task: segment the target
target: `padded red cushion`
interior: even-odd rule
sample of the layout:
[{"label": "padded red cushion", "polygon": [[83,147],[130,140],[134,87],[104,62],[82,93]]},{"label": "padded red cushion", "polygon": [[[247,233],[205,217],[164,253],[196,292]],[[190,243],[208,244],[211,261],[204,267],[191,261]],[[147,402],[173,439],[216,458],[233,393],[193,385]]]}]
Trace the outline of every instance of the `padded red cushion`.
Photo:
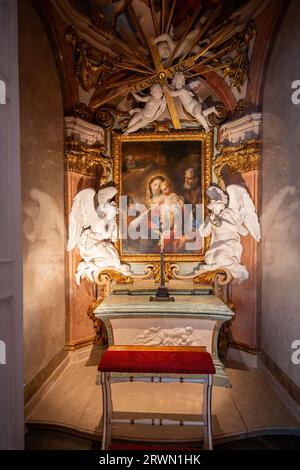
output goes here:
[{"label": "padded red cushion", "polygon": [[210,354],[206,352],[182,351],[152,351],[138,350],[140,351],[124,350],[121,351],[108,349],[103,355],[98,366],[98,371],[109,372],[121,372],[144,373],[163,373],[186,374],[215,374],[215,368]]}]

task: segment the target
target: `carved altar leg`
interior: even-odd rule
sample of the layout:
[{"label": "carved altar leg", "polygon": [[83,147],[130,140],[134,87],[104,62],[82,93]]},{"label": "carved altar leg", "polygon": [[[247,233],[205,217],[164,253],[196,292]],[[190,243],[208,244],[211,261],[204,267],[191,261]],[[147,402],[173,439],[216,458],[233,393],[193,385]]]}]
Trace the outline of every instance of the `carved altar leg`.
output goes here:
[{"label": "carved altar leg", "polygon": [[213,450],[212,433],[212,422],[211,409],[212,391],[212,387],[213,379],[212,375],[207,375],[206,381],[204,385],[203,396],[203,419],[205,424],[204,427],[204,444],[203,448],[206,450]]}]

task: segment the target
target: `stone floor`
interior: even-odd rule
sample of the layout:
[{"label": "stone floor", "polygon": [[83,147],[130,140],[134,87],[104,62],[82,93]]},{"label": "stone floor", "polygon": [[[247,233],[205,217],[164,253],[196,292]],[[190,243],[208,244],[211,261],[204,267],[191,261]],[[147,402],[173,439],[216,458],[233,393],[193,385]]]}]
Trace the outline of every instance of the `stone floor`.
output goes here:
[{"label": "stone floor", "polygon": [[[100,441],[85,438],[81,438],[65,432],[36,429],[31,429],[26,433],[25,440],[25,450],[98,450],[102,447]],[[255,437],[235,440],[224,443],[215,444],[214,449],[217,450],[300,450],[300,436],[286,435],[264,435]],[[115,441],[110,450],[153,450],[157,449],[162,450],[178,450],[179,444],[163,444],[157,445],[149,443],[138,444],[128,441]],[[199,450],[196,443],[189,443],[184,446],[180,443],[180,450]]]},{"label": "stone floor", "polygon": [[[213,417],[213,434],[215,442],[223,442],[265,434],[300,434],[300,423],[296,420],[274,392],[257,369],[248,368],[238,363],[229,363],[226,369],[232,384],[232,389],[214,387],[212,411]],[[56,431],[67,431],[80,438],[86,438],[92,441],[99,441],[101,430],[101,388],[95,385],[96,367],[94,361],[84,360],[74,364],[70,364],[45,393],[27,417],[28,431],[40,428]],[[119,417],[159,416],[178,417],[184,416],[186,420],[201,409],[202,384],[159,384],[126,383],[112,385],[115,414]],[[166,442],[179,442],[184,443],[198,441],[202,438],[202,428],[172,426],[162,427],[139,425],[117,425],[113,427],[114,439]]]}]

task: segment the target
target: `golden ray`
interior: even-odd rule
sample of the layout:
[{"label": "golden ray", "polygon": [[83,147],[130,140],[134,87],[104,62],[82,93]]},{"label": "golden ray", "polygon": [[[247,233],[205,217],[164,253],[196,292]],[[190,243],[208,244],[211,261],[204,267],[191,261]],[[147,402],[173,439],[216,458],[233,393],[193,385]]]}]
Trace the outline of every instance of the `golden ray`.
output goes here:
[{"label": "golden ray", "polygon": [[221,6],[219,5],[210,17],[206,22],[204,25],[203,29],[201,29],[199,33],[191,45],[187,50],[182,57],[183,60],[198,43],[200,40],[211,26],[214,22],[218,16],[221,10]]},{"label": "golden ray", "polygon": [[221,12],[222,10],[222,5],[220,4],[213,12],[212,14],[204,24],[203,29],[202,28],[200,39],[201,39],[206,32],[210,30],[209,29],[214,23],[217,18]]},{"label": "golden ray", "polygon": [[165,30],[166,33],[168,33],[170,28],[174,12],[176,4],[176,0],[172,0],[172,3],[167,23]]},{"label": "golden ray", "polygon": [[104,98],[96,98],[93,103],[94,104],[89,104],[89,106],[91,109],[95,109],[112,100],[126,93],[130,90],[130,87],[128,87],[121,90],[117,93],[115,93],[115,94],[103,99]]},{"label": "golden ray", "polygon": [[120,28],[119,26],[119,33],[121,36],[122,40],[125,40],[123,41],[128,42],[129,46],[131,47],[133,51],[138,49],[140,46],[136,39],[134,34],[133,34],[131,30],[130,33],[128,32],[121,26]]},{"label": "golden ray", "polygon": [[167,12],[167,0],[161,0],[161,26],[160,31],[161,29],[161,34],[163,34],[165,30],[165,20]]},{"label": "golden ray", "polygon": [[182,44],[185,39],[187,35],[190,31],[191,27],[192,26],[202,7],[202,1],[199,1],[199,3],[194,13],[188,22],[186,26],[183,34],[177,44],[173,52],[169,58],[167,62],[166,66],[169,66],[172,62],[178,50]]},{"label": "golden ray", "polygon": [[[208,51],[223,39],[226,34],[233,30],[234,26],[232,25],[231,25],[227,28],[225,28],[225,29],[222,34],[221,34],[206,47],[198,54],[193,58],[195,62],[201,57]],[[195,64],[195,65],[188,69],[189,70],[200,64]],[[206,62],[209,59],[213,59],[213,57],[205,59]]]},{"label": "golden ray", "polygon": [[119,56],[123,58],[123,57],[129,60],[129,61],[132,60],[132,56],[136,57],[137,60],[138,58],[138,65],[140,65],[140,58],[134,53],[130,53],[119,44],[117,44],[113,43],[115,44],[110,44],[110,46],[109,46],[112,52]]},{"label": "golden ray", "polygon": [[[136,40],[135,36],[131,32],[131,36],[128,32],[126,32],[121,26],[119,31],[121,36],[124,41],[124,42],[128,42],[128,43],[132,48],[132,50],[136,50],[140,46]],[[130,57],[130,61],[132,64],[144,67],[150,72],[153,73],[153,69],[147,64],[143,58],[138,55],[133,53],[134,57],[138,60],[136,61],[132,59],[134,58]]]},{"label": "golden ray", "polygon": [[146,47],[145,48],[149,49],[148,42],[144,32],[141,26],[137,17],[134,9],[130,1],[126,1],[127,9],[133,23],[136,28],[142,44]]},{"label": "golden ray", "polygon": [[157,20],[155,7],[154,4],[154,0],[148,0],[148,5],[151,11],[152,18],[153,24],[155,31],[156,36],[160,35],[159,34],[159,28]]},{"label": "golden ray", "polygon": [[135,78],[130,80],[122,81],[121,86],[119,82],[109,85],[105,85],[101,88],[106,89],[111,89],[123,86],[124,85],[129,85],[131,86],[137,83],[142,79],[140,78]]},{"label": "golden ray", "polygon": [[[202,75],[218,70],[228,67],[228,64],[224,64],[224,65],[219,66],[209,69],[202,71],[204,72],[199,72],[192,75],[191,74],[191,78],[195,78]],[[201,64],[199,64],[199,67],[203,65]]]},{"label": "golden ray", "polygon": [[137,72],[142,74],[151,75],[153,74],[153,72],[143,69],[138,68],[131,64],[123,61],[121,62],[116,62],[116,66],[123,69]]}]

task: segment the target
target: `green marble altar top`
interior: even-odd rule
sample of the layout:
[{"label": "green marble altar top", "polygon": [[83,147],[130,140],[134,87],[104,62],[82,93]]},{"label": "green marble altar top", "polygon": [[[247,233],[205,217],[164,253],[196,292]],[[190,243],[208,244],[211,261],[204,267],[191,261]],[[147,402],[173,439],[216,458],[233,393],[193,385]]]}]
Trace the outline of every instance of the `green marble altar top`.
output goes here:
[{"label": "green marble altar top", "polygon": [[172,293],[175,298],[175,302],[153,302],[149,301],[149,295],[115,295],[113,294],[104,299],[100,305],[94,311],[96,317],[103,317],[103,315],[125,315],[123,316],[155,315],[171,316],[175,314],[182,316],[196,315],[198,314],[229,319],[233,317],[234,313],[220,298],[215,295],[176,295]]}]

